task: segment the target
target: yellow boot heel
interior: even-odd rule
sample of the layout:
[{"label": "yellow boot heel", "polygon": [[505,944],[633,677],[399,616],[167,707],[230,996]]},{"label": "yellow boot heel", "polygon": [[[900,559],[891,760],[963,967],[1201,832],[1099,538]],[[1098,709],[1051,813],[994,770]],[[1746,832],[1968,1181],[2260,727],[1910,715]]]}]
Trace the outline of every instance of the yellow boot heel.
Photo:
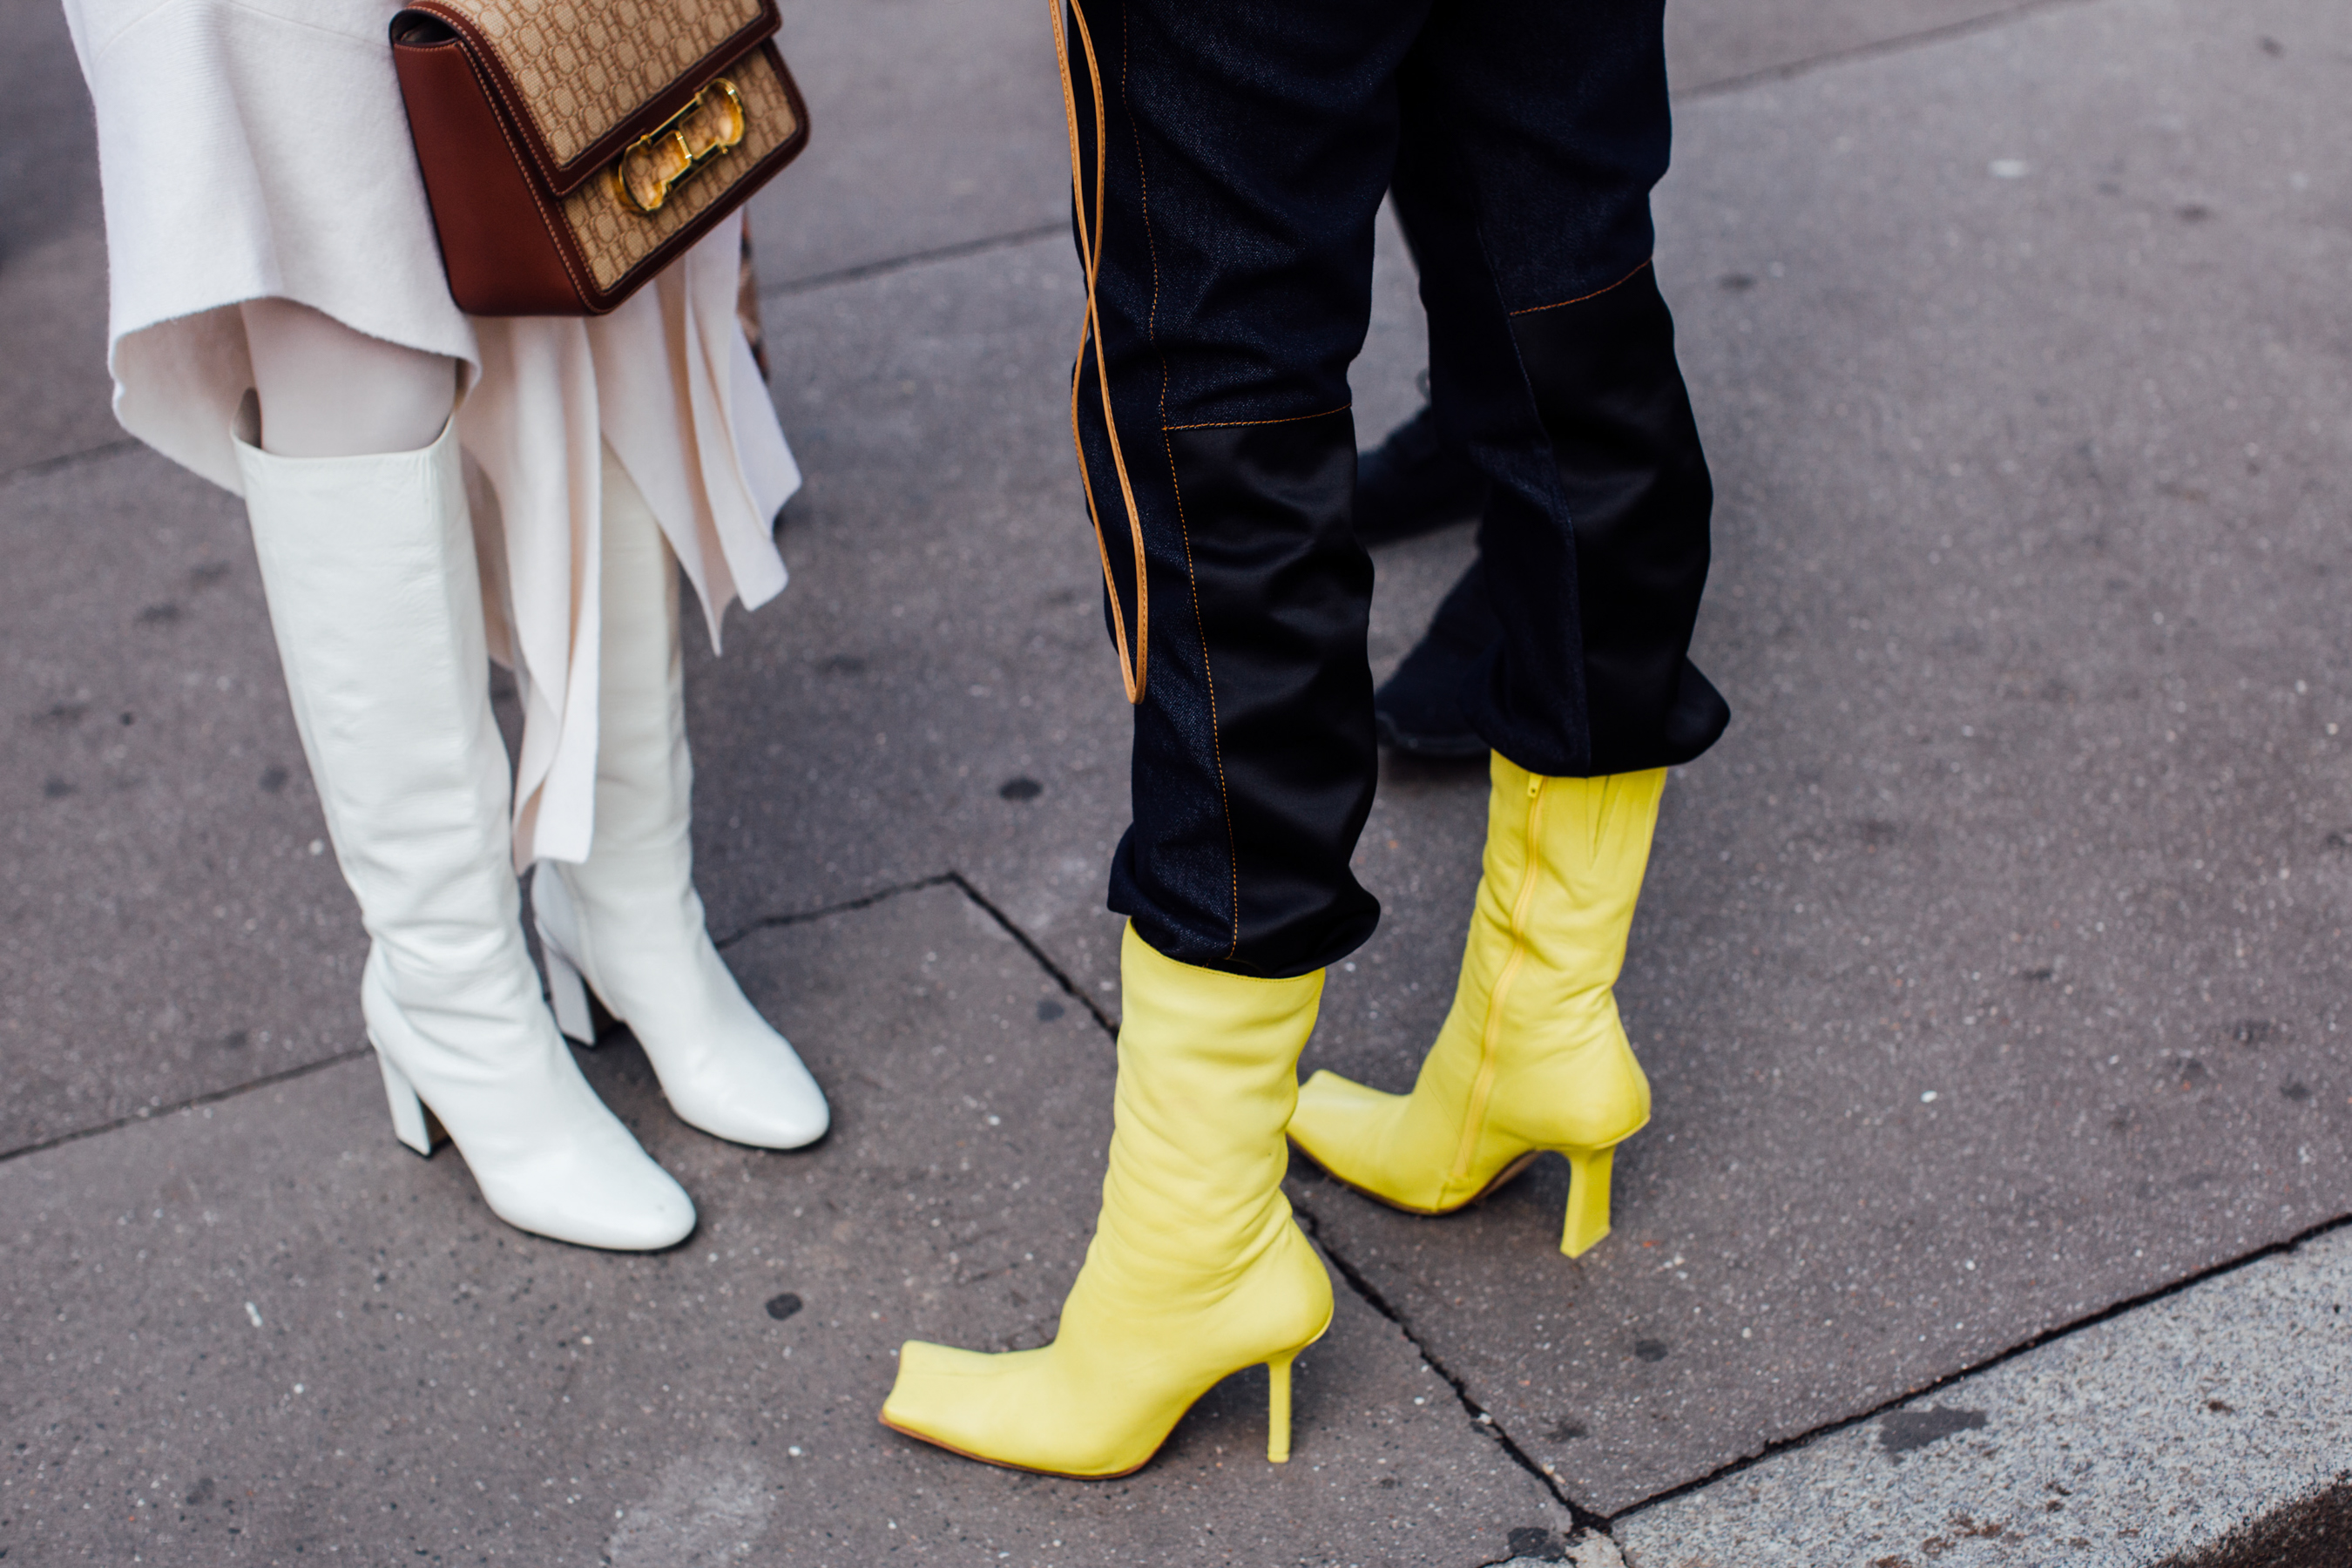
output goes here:
[{"label": "yellow boot heel", "polygon": [[1292,1394],[1291,1374],[1294,1363],[1306,1346],[1270,1357],[1265,1363],[1268,1373],[1268,1458],[1271,1463],[1287,1463],[1291,1453]]},{"label": "yellow boot heel", "polygon": [[1560,1250],[1570,1258],[1579,1257],[1604,1237],[1610,1231],[1610,1190],[1614,1152],[1613,1147],[1595,1150],[1564,1152],[1570,1166],[1570,1181]]},{"label": "yellow boot heel", "polygon": [[1286,1463],[1290,1456],[1291,1395],[1291,1370],[1297,1352],[1290,1352],[1270,1359],[1266,1364],[1269,1379],[1268,1437],[1267,1458],[1271,1463]]},{"label": "yellow boot heel", "polygon": [[1572,1169],[1561,1250],[1576,1258],[1607,1235],[1612,1149],[1648,1122],[1650,1088],[1628,1044],[1613,999],[1665,776],[1664,770],[1578,780],[1532,774],[1495,754],[1483,873],[1453,1005],[1409,1095],[1387,1094],[1323,1070],[1303,1086],[1288,1133],[1301,1150],[1340,1182],[1414,1214],[1448,1214],[1505,1184],[1547,1150],[1564,1152]]}]

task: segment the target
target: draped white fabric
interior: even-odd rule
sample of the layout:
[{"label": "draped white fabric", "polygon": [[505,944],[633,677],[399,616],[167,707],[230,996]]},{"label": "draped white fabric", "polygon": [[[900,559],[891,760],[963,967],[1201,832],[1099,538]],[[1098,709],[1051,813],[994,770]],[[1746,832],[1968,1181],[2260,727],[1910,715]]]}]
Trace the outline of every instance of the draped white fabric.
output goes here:
[{"label": "draped white fabric", "polygon": [[785,585],[770,525],[800,478],[735,316],[740,224],[730,220],[607,318],[467,318],[449,299],[386,39],[396,0],[65,0],[96,109],[110,256],[110,358],[118,418],[133,436],[226,489],[240,486],[228,431],[252,376],[237,303],[274,296],[307,304],[366,334],[460,360],[467,382],[457,421],[469,467],[493,650],[516,671],[526,713],[514,815],[516,861],[585,859],[593,826],[602,445],[608,442],[650,504],[702,602],[714,647],[730,599],[756,608]]}]

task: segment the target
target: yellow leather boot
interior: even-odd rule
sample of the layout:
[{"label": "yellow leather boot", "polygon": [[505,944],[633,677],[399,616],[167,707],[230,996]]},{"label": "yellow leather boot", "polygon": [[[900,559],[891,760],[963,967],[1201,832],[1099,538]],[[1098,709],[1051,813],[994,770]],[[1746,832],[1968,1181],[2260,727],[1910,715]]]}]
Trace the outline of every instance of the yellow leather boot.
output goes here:
[{"label": "yellow leather boot", "polygon": [[991,1355],[908,1341],[881,1418],[886,1426],[976,1459],[1084,1479],[1125,1475],[1148,1462],[1186,1409],[1230,1373],[1264,1363],[1270,1373],[1269,1459],[1287,1458],[1290,1362],[1327,1330],[1333,1310],[1328,1276],[1279,1189],[1288,1158],[1282,1135],[1297,1099],[1296,1063],[1317,1017],[1323,974],[1264,981],[1181,964],[1148,947],[1129,926],[1122,946],[1124,1019],[1119,1034],[1114,1126],[1098,1226],[1050,1346]]},{"label": "yellow leather boot", "polygon": [[1573,1258],[1607,1235],[1612,1147],[1647,1123],[1651,1093],[1621,1025],[1612,989],[1620,972],[1665,777],[1664,769],[1585,779],[1529,774],[1497,753],[1492,757],[1489,823],[1481,881],[1453,1006],[1409,1096],[1385,1094],[1322,1070],[1305,1084],[1288,1133],[1304,1152],[1338,1179],[1396,1207],[1421,1214],[1447,1214],[1509,1180],[1548,1149],[1566,1155],[1572,1172],[1561,1250]]}]

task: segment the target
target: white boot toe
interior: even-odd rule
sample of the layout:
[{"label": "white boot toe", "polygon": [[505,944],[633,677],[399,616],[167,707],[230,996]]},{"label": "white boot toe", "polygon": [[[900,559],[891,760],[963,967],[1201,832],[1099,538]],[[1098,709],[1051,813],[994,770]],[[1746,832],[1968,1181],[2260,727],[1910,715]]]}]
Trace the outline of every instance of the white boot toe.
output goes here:
[{"label": "white boot toe", "polygon": [[487,1173],[478,1162],[469,1164],[490,1208],[510,1226],[554,1239],[609,1250],[656,1251],[677,1245],[693,1233],[698,1218],[689,1195],[616,1125],[617,1136],[586,1136],[540,1149],[526,1167],[510,1172]]},{"label": "white boot toe", "polygon": [[704,1047],[698,1053],[672,1052],[677,1064],[664,1079],[665,1090],[679,1118],[714,1136],[751,1146],[783,1150],[803,1147],[822,1138],[829,1128],[829,1108],[824,1094],[788,1041],[758,1014],[707,942],[701,956],[703,1016],[695,1028]]},{"label": "white boot toe", "polygon": [[675,898],[614,899],[593,937],[572,884],[580,868],[543,867],[534,880],[533,901],[558,1018],[572,1037],[589,1044],[584,997],[589,990],[637,1037],[675,1113],[691,1126],[730,1142],[778,1150],[801,1148],[822,1138],[829,1127],[829,1108],[821,1089],[785,1037],[768,1024],[748,999],[703,931],[698,900],[688,911],[656,921],[646,912],[677,906]]},{"label": "white boot toe", "polygon": [[830,1124],[825,1098],[793,1048],[747,999],[707,933],[703,906],[693,887],[689,815],[692,773],[685,725],[677,565],[655,517],[625,468],[607,447],[603,475],[597,775],[593,840],[583,864],[544,862],[534,875],[533,897],[556,1019],[572,1037],[590,1042],[589,990],[634,1031],[679,1119],[717,1137],[756,1147],[793,1150],[821,1139]]},{"label": "white boot toe", "polygon": [[[445,999],[431,1009],[432,1036],[416,1027],[417,1009],[393,1002],[381,963],[373,957],[362,981],[362,1004],[403,1142],[430,1152],[428,1112],[457,1144],[488,1208],[516,1228],[576,1245],[614,1250],[656,1250],[675,1245],[694,1231],[698,1216],[688,1194],[645,1151],[589,1086],[543,1010],[499,1007],[468,1029]],[[482,1040],[495,1035],[503,1040],[498,1052],[451,1050],[450,1039]],[[524,1020],[499,1028],[501,1015]]]}]

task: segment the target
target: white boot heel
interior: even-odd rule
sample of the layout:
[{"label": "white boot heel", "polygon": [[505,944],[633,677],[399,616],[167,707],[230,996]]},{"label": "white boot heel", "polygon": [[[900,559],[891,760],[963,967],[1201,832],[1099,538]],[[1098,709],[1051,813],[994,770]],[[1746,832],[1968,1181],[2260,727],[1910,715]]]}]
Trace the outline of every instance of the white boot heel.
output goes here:
[{"label": "white boot heel", "polygon": [[580,973],[554,949],[542,942],[542,952],[546,964],[549,1001],[559,1028],[565,1037],[583,1047],[593,1048],[599,1043],[587,991]]},{"label": "white boot heel", "polygon": [[546,976],[549,1003],[561,1033],[580,1046],[593,1048],[598,1039],[587,986],[579,967],[571,957],[565,942],[551,928],[561,924],[568,934],[577,927],[560,878],[552,873],[534,875],[532,891],[533,907]]},{"label": "white boot heel", "polygon": [[419,1098],[406,1078],[378,1046],[373,1050],[383,1079],[396,1139],[422,1157],[430,1157],[439,1143],[446,1140],[446,1131]]}]

